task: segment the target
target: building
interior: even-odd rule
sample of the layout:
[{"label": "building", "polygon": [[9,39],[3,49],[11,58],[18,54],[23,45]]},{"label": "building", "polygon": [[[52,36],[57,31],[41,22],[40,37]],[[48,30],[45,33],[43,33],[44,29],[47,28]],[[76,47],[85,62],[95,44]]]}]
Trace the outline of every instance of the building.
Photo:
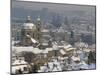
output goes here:
[{"label": "building", "polygon": [[12,64],[12,74],[16,74],[27,73],[29,72],[29,66],[27,62],[23,60],[17,59],[19,60],[15,60]]},{"label": "building", "polygon": [[[21,32],[21,45],[25,46],[29,46],[33,44],[32,40],[30,39],[33,38],[38,41],[40,41],[40,26],[39,28],[40,24],[39,20],[40,20],[38,17],[37,21],[37,25],[33,24],[31,19],[30,16],[27,16],[27,18],[26,22],[22,25]],[[39,23],[38,24],[38,22],[39,22]]]}]

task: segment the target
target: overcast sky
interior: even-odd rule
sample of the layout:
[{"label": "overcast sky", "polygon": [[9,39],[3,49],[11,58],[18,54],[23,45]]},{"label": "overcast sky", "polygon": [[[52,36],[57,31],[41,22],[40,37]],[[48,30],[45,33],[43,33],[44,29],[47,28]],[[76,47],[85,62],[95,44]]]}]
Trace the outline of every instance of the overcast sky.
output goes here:
[{"label": "overcast sky", "polygon": [[39,10],[43,8],[48,8],[50,10],[58,12],[56,11],[64,11],[73,10],[77,11],[75,10],[85,11],[89,11],[92,12],[90,11],[95,12],[95,7],[93,6],[85,6],[81,5],[83,6],[79,5],[74,5],[64,4],[60,4],[46,3],[33,2],[29,2],[25,1],[27,2],[23,1],[24,2],[19,1],[15,2],[17,1],[13,1],[12,4],[12,8],[16,8],[14,7],[28,9],[35,10]]}]

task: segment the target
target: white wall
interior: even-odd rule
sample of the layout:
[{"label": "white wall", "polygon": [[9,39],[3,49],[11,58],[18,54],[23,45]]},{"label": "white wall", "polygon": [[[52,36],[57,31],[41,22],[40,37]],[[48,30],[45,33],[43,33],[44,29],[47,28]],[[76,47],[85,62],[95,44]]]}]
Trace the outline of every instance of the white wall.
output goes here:
[{"label": "white wall", "polygon": [[[11,75],[9,74],[10,68],[10,9],[9,11],[10,7],[10,0],[0,0],[0,75]],[[42,1],[46,2],[44,1],[49,2],[64,3],[79,4],[83,4],[88,5],[86,4],[91,5],[96,5],[97,7],[97,27],[96,25],[97,31],[97,35],[98,33],[97,38],[97,70],[93,70],[89,71],[90,70],[86,71],[74,71],[66,72],[50,73],[41,73],[41,75],[69,75],[67,74],[74,75],[98,75],[99,72],[100,74],[100,58],[99,60],[100,56],[100,52],[99,48],[100,50],[99,46],[100,42],[99,43],[100,39],[100,34],[99,36],[100,28],[99,30],[100,26],[100,20],[99,22],[100,18],[100,0],[26,0],[29,1]],[[40,75],[38,74],[33,74],[36,75]]]}]

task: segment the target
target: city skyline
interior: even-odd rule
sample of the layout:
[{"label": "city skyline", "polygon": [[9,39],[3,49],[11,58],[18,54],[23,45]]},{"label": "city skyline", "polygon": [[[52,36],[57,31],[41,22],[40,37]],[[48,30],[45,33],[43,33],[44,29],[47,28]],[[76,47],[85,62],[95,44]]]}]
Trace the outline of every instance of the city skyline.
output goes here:
[{"label": "city skyline", "polygon": [[12,1],[11,18],[11,35],[12,33],[11,40],[11,44],[12,42],[11,49],[12,53],[11,57],[12,61],[11,66],[11,73],[16,75],[17,74],[43,73],[56,72],[83,70],[95,70],[96,68],[96,32],[95,34],[96,28],[96,10],[95,6],[81,5],[63,4],[48,3],[36,2]]}]

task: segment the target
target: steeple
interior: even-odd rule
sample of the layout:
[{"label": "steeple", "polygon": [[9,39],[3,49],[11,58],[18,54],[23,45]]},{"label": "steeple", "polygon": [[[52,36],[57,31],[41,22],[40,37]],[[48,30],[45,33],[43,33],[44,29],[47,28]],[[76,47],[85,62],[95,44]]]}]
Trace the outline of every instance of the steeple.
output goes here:
[{"label": "steeple", "polygon": [[37,21],[36,24],[37,30],[40,31],[41,27],[41,19],[39,15],[36,20]]},{"label": "steeple", "polygon": [[26,24],[27,23],[32,23],[31,17],[29,16],[27,16]]},{"label": "steeple", "polygon": [[41,21],[41,19],[39,15],[37,18],[37,21]]},{"label": "steeple", "polygon": [[39,41],[40,43],[41,33],[41,20],[40,16],[37,16],[36,21],[37,34],[37,38]]}]

